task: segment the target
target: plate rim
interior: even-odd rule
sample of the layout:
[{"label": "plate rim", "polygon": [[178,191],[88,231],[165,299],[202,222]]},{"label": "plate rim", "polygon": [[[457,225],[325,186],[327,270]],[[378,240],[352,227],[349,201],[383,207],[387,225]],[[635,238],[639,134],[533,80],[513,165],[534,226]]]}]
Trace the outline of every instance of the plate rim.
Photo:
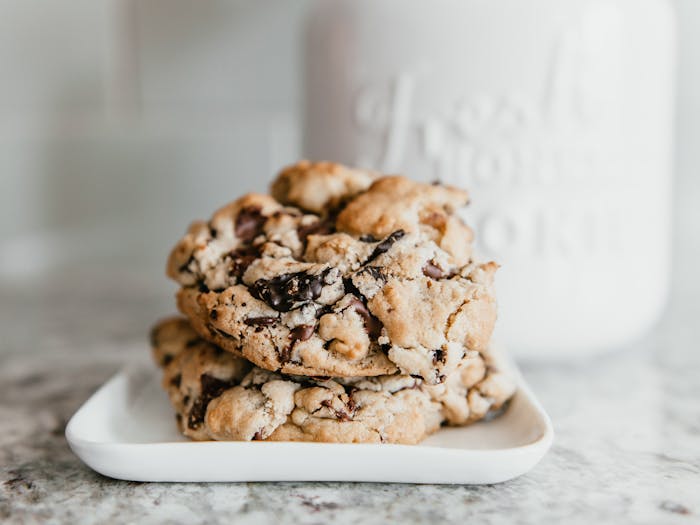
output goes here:
[{"label": "plate rim", "polygon": [[[517,386],[516,393],[522,395],[535,409],[540,420],[539,426],[543,427],[542,432],[530,442],[518,446],[481,449],[460,448],[429,445],[358,443],[280,442],[210,441],[164,441],[143,443],[111,441],[86,438],[80,428],[81,419],[93,404],[97,403],[120,381],[126,382],[127,387],[145,373],[143,364],[126,366],[105,381],[76,411],[69,420],[65,430],[65,436],[71,449],[86,465],[102,474],[120,479],[137,479],[144,480],[143,476],[125,477],[115,476],[113,472],[107,472],[96,463],[94,455],[103,454],[122,455],[167,449],[198,451],[216,449],[237,453],[256,447],[258,452],[265,450],[289,450],[302,453],[331,447],[344,452],[379,448],[396,453],[419,448],[421,452],[435,457],[486,458],[493,455],[493,460],[503,461],[512,458],[531,455],[531,466],[523,472],[507,479],[521,475],[536,465],[544,456],[550,448],[554,439],[554,429],[550,418],[516,366],[511,362],[507,363],[509,369],[514,373]],[[148,379],[152,378],[153,374],[149,372]],[[141,389],[145,385],[142,380]]]}]

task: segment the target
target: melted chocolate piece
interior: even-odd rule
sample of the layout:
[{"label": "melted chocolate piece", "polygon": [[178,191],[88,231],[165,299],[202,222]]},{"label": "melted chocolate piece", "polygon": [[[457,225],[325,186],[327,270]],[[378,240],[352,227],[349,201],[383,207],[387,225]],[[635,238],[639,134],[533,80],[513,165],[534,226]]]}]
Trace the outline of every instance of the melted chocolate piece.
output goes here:
[{"label": "melted chocolate piece", "polygon": [[368,273],[373,279],[382,284],[386,282],[386,278],[383,271],[380,267],[372,266],[368,266],[357,273],[359,274],[364,273]]},{"label": "melted chocolate piece", "polygon": [[350,398],[346,406],[347,406],[349,413],[342,409],[337,410],[332,408],[332,402],[329,400],[325,400],[320,403],[323,406],[328,408],[332,410],[337,418],[341,421],[347,421],[351,420],[356,406],[354,401]]},{"label": "melted chocolate piece", "polygon": [[365,328],[371,338],[376,340],[381,335],[382,323],[376,317],[372,315],[365,304],[359,298],[353,298],[350,305],[363,319]]},{"label": "melted chocolate piece", "polygon": [[218,314],[217,310],[211,310],[209,314],[209,316],[212,320],[216,320],[218,318]]},{"label": "melted chocolate piece", "polygon": [[297,229],[298,236],[301,242],[306,246],[308,235],[325,235],[333,233],[335,230],[334,225],[324,220],[319,220],[309,225],[301,226]]},{"label": "melted chocolate piece", "polygon": [[351,278],[347,277],[343,279],[344,290],[346,294],[352,294],[356,296],[360,297],[364,299],[364,297],[359,290],[352,281]]},{"label": "melted chocolate piece", "polygon": [[276,323],[278,319],[274,317],[269,317],[265,316],[267,317],[248,318],[244,320],[244,323],[249,326],[270,326]]},{"label": "melted chocolate piece", "polygon": [[241,247],[230,253],[233,261],[233,266],[231,272],[231,274],[241,279],[247,268],[260,256],[258,249],[255,247],[250,246],[246,247]]},{"label": "melted chocolate piece", "polygon": [[293,342],[278,351],[279,353],[279,358],[281,363],[284,364],[288,363],[291,359],[291,355],[294,343]]},{"label": "melted chocolate piece", "polygon": [[423,274],[426,276],[436,280],[441,278],[444,276],[444,272],[438,267],[429,261],[425,265],[422,269]]},{"label": "melted chocolate piece", "polygon": [[314,331],[314,327],[311,325],[300,325],[291,330],[289,338],[290,338],[292,347],[297,341],[305,341],[309,339],[313,335]]},{"label": "melted chocolate piece", "polygon": [[291,330],[289,336],[290,343],[284,349],[280,351],[280,360],[282,363],[286,363],[290,361],[293,348],[298,341],[306,341],[314,334],[314,326],[310,325],[299,325]]},{"label": "melted chocolate piece", "polygon": [[381,242],[377,245],[372,253],[369,257],[365,262],[365,264],[373,260],[390,249],[394,243],[406,235],[404,230],[397,230],[389,235]]},{"label": "melted chocolate piece", "polygon": [[438,349],[433,351],[433,357],[432,361],[435,366],[439,363],[444,363],[444,352],[442,349]]},{"label": "melted chocolate piece", "polygon": [[285,312],[317,299],[321,296],[323,282],[327,272],[317,275],[311,275],[304,272],[289,274],[284,274],[268,280],[262,279],[255,282],[250,290],[253,296],[265,302],[275,310]]},{"label": "melted chocolate piece", "polygon": [[262,434],[262,430],[260,430],[255,433],[252,439],[252,440],[257,441],[262,440],[263,438]]},{"label": "melted chocolate piece", "polygon": [[190,255],[190,256],[187,261],[178,268],[178,272],[181,273],[186,272],[190,272],[189,267],[191,263],[195,261],[194,255]]},{"label": "melted chocolate piece", "polygon": [[223,380],[204,373],[200,378],[201,388],[201,392],[200,397],[195,400],[189,414],[188,421],[188,427],[191,429],[198,429],[203,423],[208,405],[213,399],[219,396],[226,390],[235,386],[234,380]]},{"label": "melted chocolate piece", "polygon": [[369,234],[364,234],[359,237],[359,240],[366,243],[373,243],[378,241],[380,239],[375,238],[373,235]]},{"label": "melted chocolate piece", "polygon": [[246,207],[240,211],[236,219],[235,228],[235,235],[244,242],[249,243],[253,241],[256,237],[262,233],[266,217],[262,215],[260,207]]},{"label": "melted chocolate piece", "polygon": [[202,283],[199,284],[198,289],[200,293],[209,293],[210,291],[210,290],[207,285],[202,282]]}]

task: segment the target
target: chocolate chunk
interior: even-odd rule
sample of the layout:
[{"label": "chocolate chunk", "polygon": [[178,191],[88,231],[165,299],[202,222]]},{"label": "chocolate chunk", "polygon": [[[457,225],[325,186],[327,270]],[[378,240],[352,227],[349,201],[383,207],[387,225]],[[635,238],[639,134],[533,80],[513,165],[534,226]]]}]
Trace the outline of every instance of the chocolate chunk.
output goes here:
[{"label": "chocolate chunk", "polygon": [[235,381],[231,380],[223,380],[204,373],[200,378],[201,388],[201,392],[200,397],[195,400],[189,414],[188,421],[188,427],[191,429],[196,429],[200,427],[204,420],[208,404],[215,398],[219,396],[226,390],[235,386]]},{"label": "chocolate chunk", "polygon": [[381,335],[382,323],[374,316],[370,312],[367,307],[362,301],[355,297],[351,301],[350,305],[363,319],[365,328],[372,339],[376,339]]},{"label": "chocolate chunk", "polygon": [[327,271],[319,275],[311,275],[305,272],[301,272],[290,274],[284,274],[268,280],[262,279],[255,282],[250,290],[253,296],[265,302],[275,310],[285,312],[317,299],[320,297],[324,280],[328,272]]},{"label": "chocolate chunk", "polygon": [[255,433],[252,439],[252,440],[257,441],[261,440],[263,439],[262,430],[260,430]]},{"label": "chocolate chunk", "polygon": [[367,266],[361,270],[358,274],[367,273],[376,281],[382,284],[386,282],[386,278],[383,271],[380,267],[372,266]]},{"label": "chocolate chunk", "polygon": [[282,364],[284,364],[290,361],[291,359],[292,351],[293,347],[293,343],[290,343],[290,344],[283,348],[278,351],[279,355],[279,359]]},{"label": "chocolate chunk", "polygon": [[356,407],[355,402],[350,398],[346,406],[347,406],[348,411],[341,409],[333,409],[331,400],[325,400],[320,403],[322,406],[331,409],[334,413],[336,417],[341,421],[348,421],[352,419],[352,415],[354,415],[355,407]]},{"label": "chocolate chunk", "polygon": [[249,246],[241,247],[230,253],[233,261],[233,266],[231,271],[231,275],[235,275],[236,277],[241,278],[247,269],[260,255],[259,251],[257,247]]},{"label": "chocolate chunk", "polygon": [[348,407],[351,412],[354,412],[356,408],[356,404],[353,398],[351,397],[350,397],[347,404]]},{"label": "chocolate chunk", "polygon": [[439,363],[444,363],[444,352],[442,349],[438,349],[433,351],[433,357],[432,361],[435,366]]},{"label": "chocolate chunk", "polygon": [[290,343],[285,348],[280,351],[280,361],[283,363],[290,361],[293,349],[297,341],[306,341],[314,334],[314,326],[310,325],[299,325],[291,330],[289,336]]},{"label": "chocolate chunk", "polygon": [[173,361],[174,357],[173,355],[169,354],[165,354],[162,359],[161,362],[161,366],[165,367],[166,366]]},{"label": "chocolate chunk", "polygon": [[372,235],[370,234],[364,234],[359,237],[359,240],[366,243],[373,243],[378,241],[379,240]]},{"label": "chocolate chunk", "polygon": [[364,298],[364,297],[359,290],[355,285],[351,279],[352,278],[344,278],[343,280],[344,290],[346,294],[352,294],[356,296]]},{"label": "chocolate chunk", "polygon": [[444,276],[444,272],[438,267],[429,261],[425,265],[422,269],[424,275],[433,279],[439,279]]},{"label": "chocolate chunk", "polygon": [[194,255],[190,255],[190,256],[187,261],[178,268],[178,272],[181,273],[186,272],[190,272],[189,265],[190,267],[191,263],[195,261]]},{"label": "chocolate chunk", "polygon": [[270,326],[276,323],[278,319],[274,317],[270,317],[264,316],[266,317],[248,318],[244,320],[245,325],[254,326]]},{"label": "chocolate chunk", "polygon": [[298,236],[300,240],[305,245],[309,235],[325,235],[333,233],[336,230],[330,222],[323,220],[319,220],[309,225],[300,226],[297,230]]},{"label": "chocolate chunk", "polygon": [[246,207],[240,211],[236,219],[235,228],[235,235],[244,242],[248,243],[252,242],[255,238],[263,232],[263,226],[266,220],[266,217],[262,215],[260,207]]},{"label": "chocolate chunk", "polygon": [[365,262],[365,264],[370,261],[374,260],[375,258],[388,251],[396,241],[400,240],[401,238],[405,236],[405,230],[397,230],[389,235],[381,242],[377,245],[372,253],[369,257]]},{"label": "chocolate chunk", "polygon": [[198,289],[200,293],[209,293],[210,291],[210,290],[206,284],[202,282],[202,283],[199,284]]},{"label": "chocolate chunk", "polygon": [[209,316],[212,320],[216,320],[218,318],[218,314],[217,310],[211,310],[209,314]]},{"label": "chocolate chunk", "polygon": [[352,418],[347,412],[341,409],[340,410],[336,410],[335,413],[336,417],[341,421],[350,421]]},{"label": "chocolate chunk", "polygon": [[291,330],[289,337],[292,345],[298,341],[305,341],[309,339],[313,335],[314,331],[314,327],[311,325],[300,325]]}]

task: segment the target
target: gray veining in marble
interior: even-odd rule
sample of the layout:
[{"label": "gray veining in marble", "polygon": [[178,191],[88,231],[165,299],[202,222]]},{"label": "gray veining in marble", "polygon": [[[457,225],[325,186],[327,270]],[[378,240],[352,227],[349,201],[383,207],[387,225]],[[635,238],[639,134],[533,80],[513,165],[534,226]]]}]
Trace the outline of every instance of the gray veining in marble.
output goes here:
[{"label": "gray veining in marble", "polygon": [[526,364],[523,372],[553,419],[557,435],[552,450],[531,473],[508,483],[484,487],[330,483],[148,484],[110,480],[89,470],[70,452],[63,435],[66,420],[101,383],[145,349],[145,332],[153,317],[171,312],[169,292],[149,281],[150,269],[111,269],[89,265],[81,269],[65,269],[46,279],[0,284],[0,521],[4,523],[329,523],[369,525],[375,523],[592,523],[688,523],[700,521],[700,349],[697,342],[697,289],[688,288],[675,295],[662,325],[633,348],[573,364]]}]

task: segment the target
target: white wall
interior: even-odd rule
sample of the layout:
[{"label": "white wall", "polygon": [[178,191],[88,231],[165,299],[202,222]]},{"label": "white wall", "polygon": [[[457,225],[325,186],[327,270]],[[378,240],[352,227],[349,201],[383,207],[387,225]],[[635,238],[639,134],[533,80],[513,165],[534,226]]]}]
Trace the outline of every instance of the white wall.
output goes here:
[{"label": "white wall", "polygon": [[110,236],[120,236],[121,253],[138,250],[158,259],[190,220],[246,190],[263,189],[279,165],[296,159],[300,56],[298,43],[305,1],[131,0],[0,0],[0,266],[13,255],[13,270],[25,263],[16,253],[43,241],[49,232],[91,238],[91,243],[77,242],[75,249],[105,254],[114,243]]},{"label": "white wall", "polygon": [[[677,0],[679,33],[679,47],[677,144],[675,249],[676,257],[674,264],[676,276],[697,275],[697,264],[700,260],[700,17],[700,0]],[[700,289],[700,277],[693,279],[676,280],[675,287],[681,293],[692,293],[687,288]]]},{"label": "white wall", "polygon": [[[67,259],[77,253],[92,257],[140,255],[160,266],[165,251],[191,218],[208,214],[212,208],[248,189],[262,189],[278,167],[298,156],[301,57],[299,53],[303,15],[311,0],[0,0],[0,267],[14,272],[35,269],[22,254],[33,254],[51,232],[62,232],[60,254]],[[700,0],[678,0],[680,41],[677,196],[677,266],[683,267],[694,248],[686,239],[700,238],[699,198],[700,138]],[[57,250],[43,249],[53,257]]]}]

